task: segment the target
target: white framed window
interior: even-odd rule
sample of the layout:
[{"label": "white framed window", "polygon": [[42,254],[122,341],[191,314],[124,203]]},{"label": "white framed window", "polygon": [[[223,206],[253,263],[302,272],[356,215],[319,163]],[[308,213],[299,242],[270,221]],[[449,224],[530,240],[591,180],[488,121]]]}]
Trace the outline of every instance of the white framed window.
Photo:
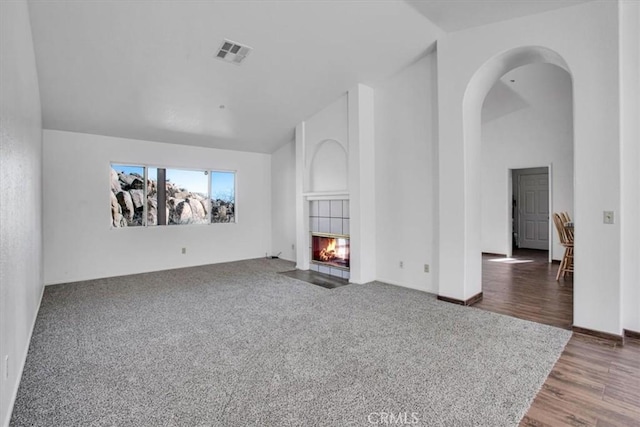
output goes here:
[{"label": "white framed window", "polygon": [[211,174],[210,189],[211,187],[211,201],[212,205],[211,214],[211,223],[236,223],[236,173],[232,171],[217,171],[213,170]]},{"label": "white framed window", "polygon": [[118,228],[136,226],[152,226],[219,223],[235,223],[237,218],[236,197],[236,172],[232,171],[177,168],[167,168],[154,166],[111,163],[110,180],[110,195],[111,227]]},{"label": "white framed window", "polygon": [[121,227],[142,226],[146,225],[145,216],[145,202],[146,196],[145,187],[146,177],[145,179],[146,168],[139,165],[111,164],[110,187],[110,199],[111,221],[113,227]]}]

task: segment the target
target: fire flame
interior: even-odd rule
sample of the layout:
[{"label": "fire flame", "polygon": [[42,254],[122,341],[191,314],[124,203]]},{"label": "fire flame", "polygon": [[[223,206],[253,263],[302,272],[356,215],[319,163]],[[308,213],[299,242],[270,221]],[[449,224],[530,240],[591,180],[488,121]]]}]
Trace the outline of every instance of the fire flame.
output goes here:
[{"label": "fire flame", "polygon": [[329,238],[326,247],[321,250],[319,254],[320,261],[329,261],[333,260],[337,258],[342,258],[342,259],[346,258],[346,247],[342,246],[338,246],[336,249],[337,243],[337,239],[333,238]]}]

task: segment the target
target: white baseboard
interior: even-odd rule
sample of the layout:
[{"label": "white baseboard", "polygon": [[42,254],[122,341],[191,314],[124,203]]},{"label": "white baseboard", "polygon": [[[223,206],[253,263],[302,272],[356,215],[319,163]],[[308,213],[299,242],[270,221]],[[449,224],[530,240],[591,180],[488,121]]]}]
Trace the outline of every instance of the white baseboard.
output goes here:
[{"label": "white baseboard", "polygon": [[21,360],[21,363],[18,374],[17,379],[7,411],[6,418],[2,423],[3,427],[9,427],[10,422],[14,406],[25,365],[36,321],[38,316],[42,301],[45,286],[43,285],[33,320],[31,326],[28,339],[25,346]]}]

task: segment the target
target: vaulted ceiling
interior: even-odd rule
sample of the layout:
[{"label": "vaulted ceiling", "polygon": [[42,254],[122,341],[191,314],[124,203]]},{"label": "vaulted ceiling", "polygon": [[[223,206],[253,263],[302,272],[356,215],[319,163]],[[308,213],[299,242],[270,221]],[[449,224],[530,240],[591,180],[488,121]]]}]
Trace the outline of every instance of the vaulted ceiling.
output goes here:
[{"label": "vaulted ceiling", "polygon": [[[269,153],[292,139],[295,125],[330,103],[357,83],[372,85],[406,66],[429,51],[444,30],[452,30],[569,5],[587,0],[557,0],[553,2],[518,0],[485,2],[471,1],[407,1],[395,0],[343,1],[339,0],[295,1],[256,0],[238,1],[134,1],[102,0],[88,1],[30,0],[30,9],[45,128],[208,147]],[[241,66],[214,58],[224,38],[251,46],[253,50]]]},{"label": "vaulted ceiling", "polygon": [[592,0],[406,0],[417,10],[445,31],[451,32],[534,14],[540,13],[587,2]]}]

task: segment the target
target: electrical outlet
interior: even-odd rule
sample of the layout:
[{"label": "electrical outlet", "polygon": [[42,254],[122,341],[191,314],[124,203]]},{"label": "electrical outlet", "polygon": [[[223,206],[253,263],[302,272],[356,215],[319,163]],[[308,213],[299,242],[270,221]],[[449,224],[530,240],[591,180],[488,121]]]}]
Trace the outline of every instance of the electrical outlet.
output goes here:
[{"label": "electrical outlet", "polygon": [[614,224],[614,211],[603,211],[603,223],[606,224]]},{"label": "electrical outlet", "polygon": [[404,265],[403,261],[400,261],[399,264],[399,268],[403,268],[404,266]]},{"label": "electrical outlet", "polygon": [[429,273],[430,270],[428,269],[430,268],[429,265],[430,264],[424,264],[424,271],[425,273]]},{"label": "electrical outlet", "polygon": [[7,380],[9,376],[9,355],[5,355],[4,360],[3,366],[4,374],[4,379]]},{"label": "electrical outlet", "polygon": [[186,249],[184,246],[181,251],[182,254],[186,254]]}]

